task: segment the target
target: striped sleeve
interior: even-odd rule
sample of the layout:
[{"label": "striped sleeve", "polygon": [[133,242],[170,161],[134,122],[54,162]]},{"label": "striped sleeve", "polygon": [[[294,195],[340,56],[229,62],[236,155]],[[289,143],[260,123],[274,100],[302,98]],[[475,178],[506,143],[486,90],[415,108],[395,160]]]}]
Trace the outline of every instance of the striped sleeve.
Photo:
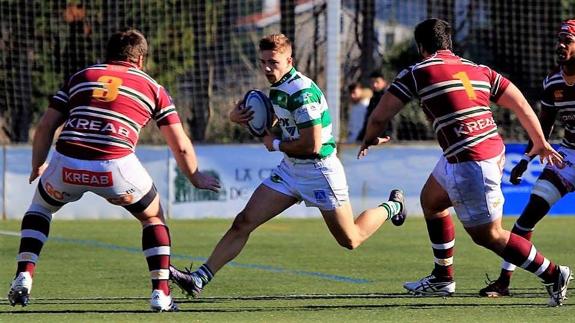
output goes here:
[{"label": "striped sleeve", "polygon": [[287,106],[288,110],[292,111],[294,116],[294,120],[298,128],[301,129],[311,127],[321,123],[321,103],[322,97],[321,90],[313,83],[309,88],[305,88],[298,91],[289,96]]},{"label": "striped sleeve", "polygon": [[411,71],[411,67],[407,69],[405,69],[398,74],[390,86],[388,90],[389,92],[398,98],[403,102],[406,103],[414,99],[414,93],[416,93],[416,89],[415,84]]},{"label": "striped sleeve", "polygon": [[295,110],[295,121],[298,129],[302,129],[310,127],[321,124],[321,118],[322,114],[320,110],[320,105],[312,103],[313,104],[308,104],[299,108]]},{"label": "striped sleeve", "polygon": [[291,95],[288,100],[288,109],[293,111],[295,123],[299,129],[310,127],[321,123],[321,117],[322,113],[321,108],[321,93],[318,87],[312,86],[309,88],[303,89]]},{"label": "striped sleeve", "polygon": [[160,87],[159,93],[158,93],[155,112],[153,117],[158,127],[160,126],[178,123],[181,123],[179,116],[177,112],[174,104],[171,98],[167,92],[163,87]]},{"label": "striped sleeve", "polygon": [[488,70],[488,74],[490,82],[491,88],[490,99],[495,102],[498,100],[510,84],[510,81],[495,71],[486,67]]},{"label": "striped sleeve", "polygon": [[50,107],[55,109],[65,115],[69,115],[69,104],[68,106],[69,98],[69,90],[67,85],[66,85],[60,89],[55,95],[51,97],[49,101],[49,105]]}]

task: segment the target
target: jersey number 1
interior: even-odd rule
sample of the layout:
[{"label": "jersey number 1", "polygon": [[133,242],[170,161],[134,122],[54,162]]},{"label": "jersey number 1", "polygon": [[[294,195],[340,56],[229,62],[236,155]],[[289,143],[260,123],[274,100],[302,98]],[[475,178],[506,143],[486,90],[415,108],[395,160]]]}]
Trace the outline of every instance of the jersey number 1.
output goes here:
[{"label": "jersey number 1", "polygon": [[469,99],[476,99],[476,95],[472,85],[466,72],[459,72],[451,76],[455,77],[453,78],[459,79],[462,83]]},{"label": "jersey number 1", "polygon": [[103,89],[99,88],[94,90],[93,91],[92,97],[98,100],[106,102],[114,101],[117,97],[119,93],[119,88],[122,83],[122,79],[116,77],[108,76],[104,75],[104,76],[99,77],[97,81],[101,83],[104,87]]}]

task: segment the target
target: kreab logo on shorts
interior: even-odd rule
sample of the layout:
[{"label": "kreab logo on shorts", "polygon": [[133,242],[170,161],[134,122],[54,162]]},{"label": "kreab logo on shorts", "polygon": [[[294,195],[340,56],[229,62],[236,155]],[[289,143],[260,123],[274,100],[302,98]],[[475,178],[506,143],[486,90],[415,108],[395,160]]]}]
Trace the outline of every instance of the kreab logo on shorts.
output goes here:
[{"label": "kreab logo on shorts", "polygon": [[86,170],[75,169],[71,169],[64,167],[62,170],[62,178],[63,182],[70,184],[77,185],[82,185],[96,187],[109,187],[113,186],[113,180],[111,172],[94,172]]},{"label": "kreab logo on shorts", "polygon": [[314,190],[313,192],[317,203],[323,203],[327,201],[327,195],[325,191],[323,190]]}]

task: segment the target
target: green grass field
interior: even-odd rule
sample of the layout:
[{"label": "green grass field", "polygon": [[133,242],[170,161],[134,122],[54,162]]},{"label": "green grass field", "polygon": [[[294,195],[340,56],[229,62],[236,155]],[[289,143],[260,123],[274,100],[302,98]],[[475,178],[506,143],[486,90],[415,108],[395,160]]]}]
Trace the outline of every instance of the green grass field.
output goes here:
[{"label": "green grass field", "polygon": [[[182,297],[179,289],[173,289],[181,310],[177,313],[152,313],[148,311],[149,285],[147,268],[140,246],[140,228],[137,221],[53,221],[50,238],[44,249],[36,272],[31,304],[25,308],[9,306],[5,296],[14,272],[19,239],[9,233],[19,231],[19,221],[0,221],[0,303],[0,322],[79,322],[94,321],[127,322],[303,322],[355,322],[378,321],[407,322],[476,322],[480,321],[517,322],[572,321],[575,316],[575,299],[569,300],[560,308],[545,307],[547,296],[540,281],[527,272],[517,271],[513,286],[514,297],[499,299],[484,299],[477,296],[477,291],[484,286],[485,272],[496,278],[500,261],[495,255],[473,244],[461,227],[457,227],[455,260],[457,291],[453,297],[411,297],[403,291],[402,282],[424,277],[431,271],[433,261],[423,218],[410,218],[402,228],[387,223],[367,242],[357,250],[349,251],[338,246],[320,219],[277,219],[266,224],[253,234],[245,250],[233,263],[221,270],[204,292],[201,299],[189,300]],[[173,264],[187,267],[192,259],[196,266],[203,262],[232,220],[198,220],[194,221],[171,221]],[[533,240],[547,258],[575,267],[574,236],[575,217],[549,217],[538,226]],[[511,227],[514,219],[505,218],[505,227]]]}]

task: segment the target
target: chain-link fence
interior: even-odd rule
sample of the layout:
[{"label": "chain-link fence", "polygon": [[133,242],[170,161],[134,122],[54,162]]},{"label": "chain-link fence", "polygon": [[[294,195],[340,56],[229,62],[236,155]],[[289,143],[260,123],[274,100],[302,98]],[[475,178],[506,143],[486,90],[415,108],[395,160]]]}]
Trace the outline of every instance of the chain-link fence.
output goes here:
[{"label": "chain-link fence", "polygon": [[[88,65],[102,61],[106,42],[111,33],[123,27],[134,27],[144,32],[150,44],[150,54],[146,64],[147,72],[170,90],[190,134],[196,141],[216,143],[243,142],[253,140],[246,131],[230,124],[226,116],[234,100],[240,99],[248,89],[268,86],[258,69],[257,42],[264,34],[282,31],[295,40],[295,60],[297,68],[315,80],[323,90],[329,80],[325,78],[326,30],[326,0],[208,0],[204,1],[182,0],[159,1],[103,0],[68,1],[62,0],[0,0],[0,138],[0,142],[27,142],[34,123],[47,104],[49,96],[60,87],[67,76]],[[491,66],[514,81],[533,103],[537,102],[541,81],[554,65],[554,44],[560,20],[572,16],[575,8],[575,1],[548,0],[501,1],[491,0],[341,0],[340,98],[342,133],[346,130],[349,102],[347,86],[356,81],[367,83],[370,72],[380,70],[390,79],[401,69],[418,60],[411,34],[415,24],[428,17],[437,17],[450,21],[454,27],[455,52],[472,60]],[[417,103],[412,103],[394,121],[394,134],[398,140],[432,140],[433,134]],[[518,123],[508,111],[494,108],[501,132],[507,140],[523,140],[525,136]],[[141,137],[143,142],[155,143],[159,138],[151,126]]]}]

